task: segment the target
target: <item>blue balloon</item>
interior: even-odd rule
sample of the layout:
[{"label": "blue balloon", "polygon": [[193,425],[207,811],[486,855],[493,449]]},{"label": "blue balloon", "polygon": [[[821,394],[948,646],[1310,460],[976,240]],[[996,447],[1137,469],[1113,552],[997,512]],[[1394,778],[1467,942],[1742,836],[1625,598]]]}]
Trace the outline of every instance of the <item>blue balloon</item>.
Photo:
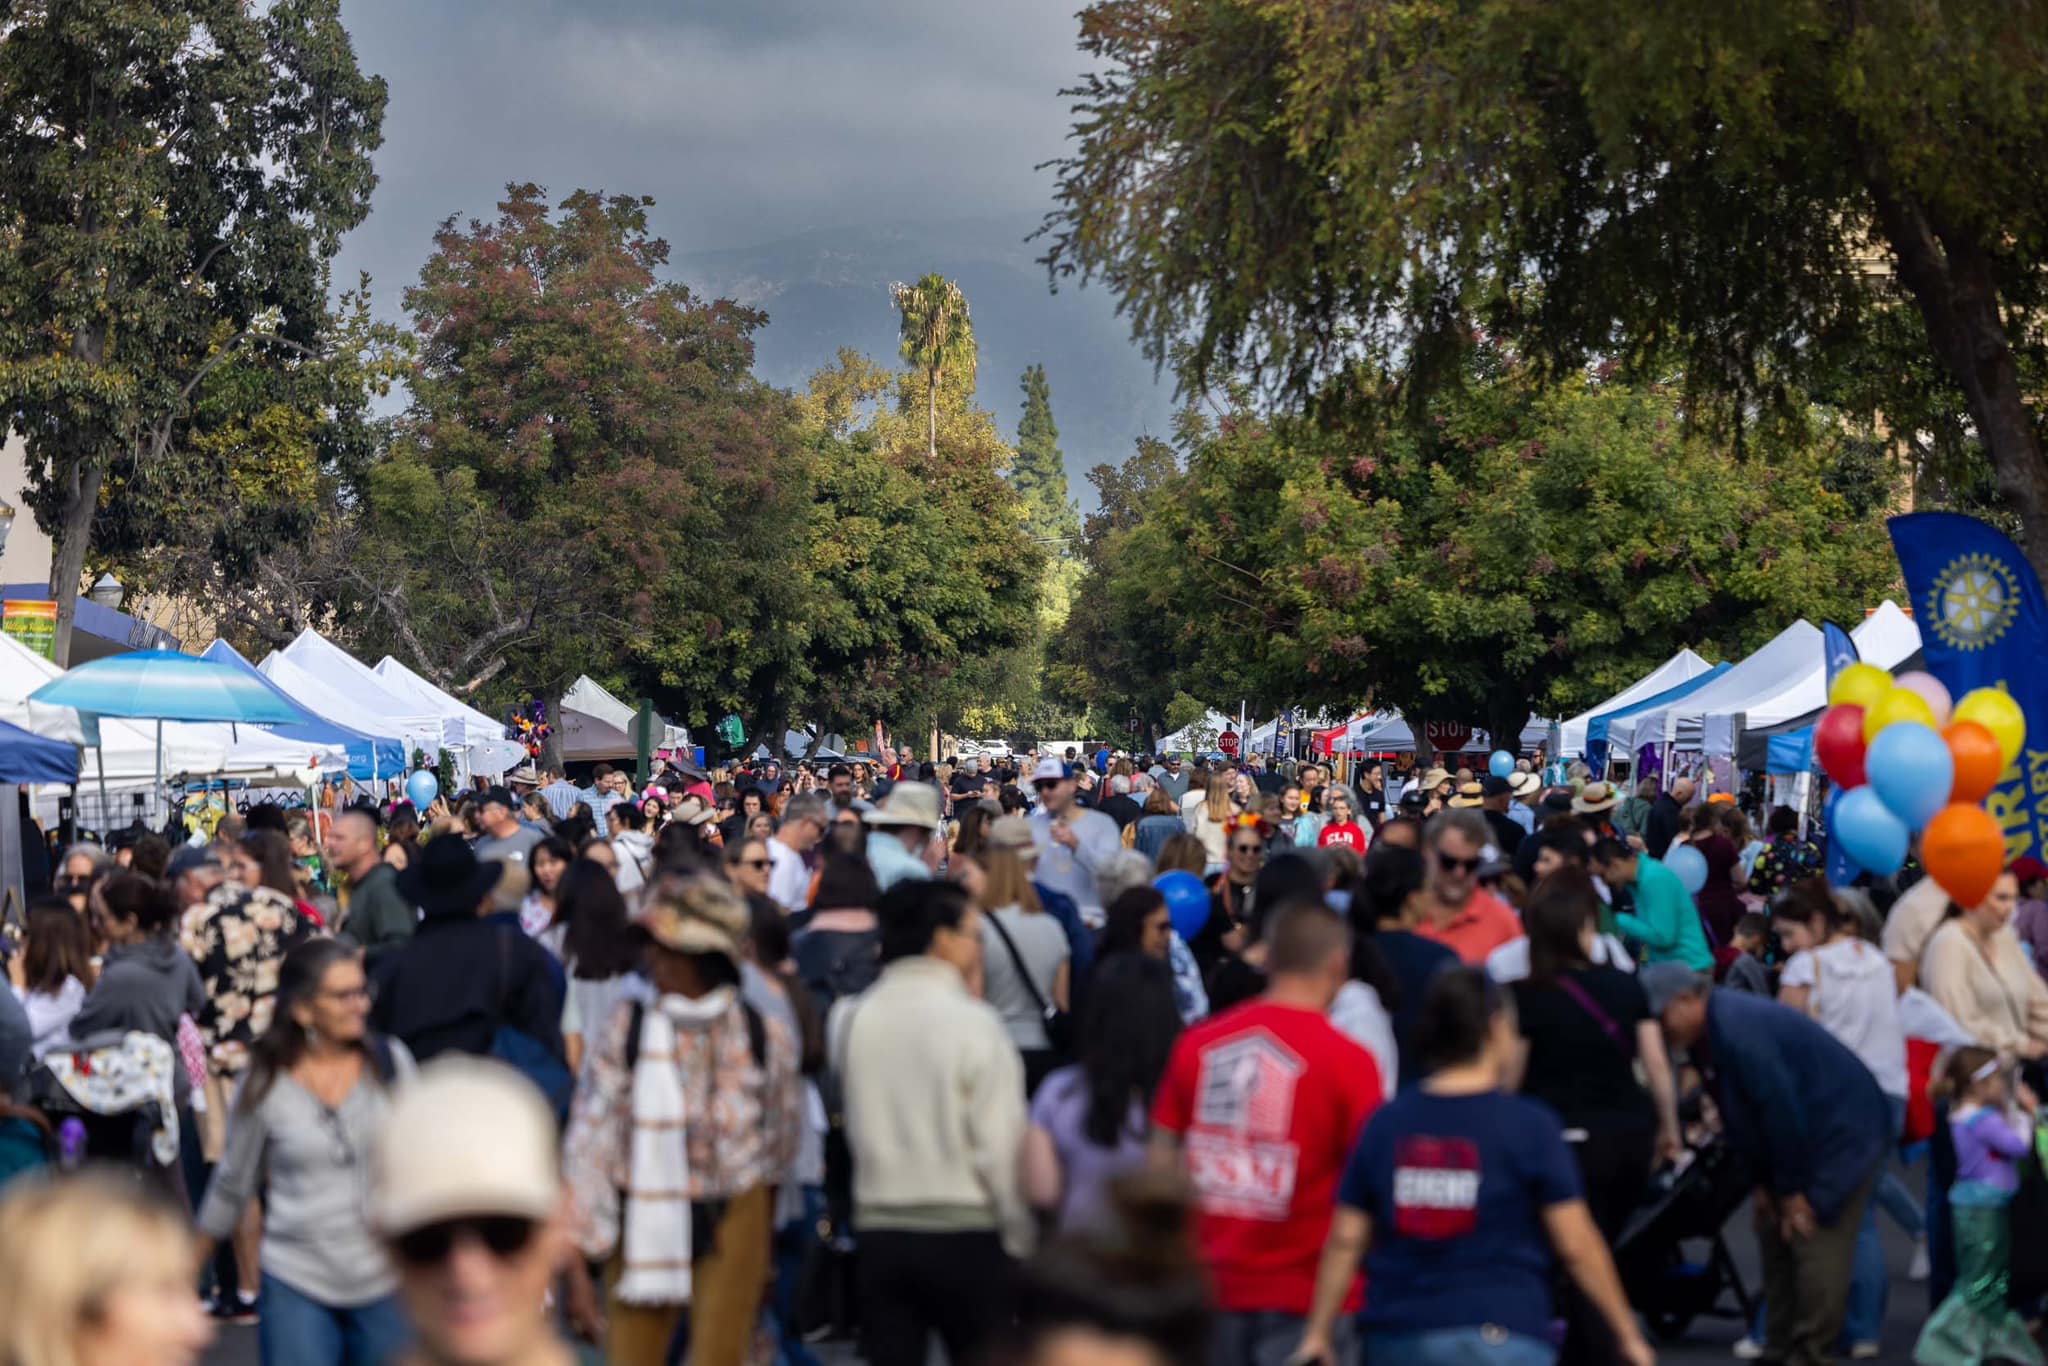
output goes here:
[{"label": "blue balloon", "polygon": [[1867,747],[1865,765],[1869,785],[1890,812],[1911,831],[1919,831],[1948,804],[1954,780],[1954,759],[1944,739],[1932,728],[1919,722],[1896,722],[1880,732]]},{"label": "blue balloon", "polygon": [[1211,912],[1210,893],[1200,877],[1182,868],[1161,874],[1155,879],[1154,886],[1166,899],[1173,930],[1185,941],[1191,941],[1207,922]]},{"label": "blue balloon", "polygon": [[440,791],[437,776],[431,770],[421,769],[413,772],[407,780],[405,789],[408,797],[416,808],[422,812],[435,800]]},{"label": "blue balloon", "polygon": [[1842,793],[1834,804],[1831,834],[1857,866],[1879,876],[1889,876],[1901,869],[1907,853],[1910,835],[1907,825],[1890,810],[1872,787],[1864,786]]},{"label": "blue balloon", "polygon": [[1663,862],[1668,869],[1678,876],[1688,893],[1696,896],[1706,883],[1708,868],[1704,855],[1690,845],[1675,845],[1669,849]]},{"label": "blue balloon", "polygon": [[1489,771],[1492,776],[1505,779],[1511,776],[1515,770],[1515,757],[1507,751],[1496,750],[1489,758]]}]

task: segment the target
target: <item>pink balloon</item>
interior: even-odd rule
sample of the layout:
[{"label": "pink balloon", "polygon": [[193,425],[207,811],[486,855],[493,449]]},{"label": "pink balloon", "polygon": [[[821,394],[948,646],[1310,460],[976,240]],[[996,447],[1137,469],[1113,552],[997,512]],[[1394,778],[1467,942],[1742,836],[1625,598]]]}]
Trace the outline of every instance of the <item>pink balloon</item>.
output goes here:
[{"label": "pink balloon", "polygon": [[1947,688],[1937,679],[1923,671],[1912,671],[1898,675],[1894,681],[1897,687],[1916,693],[1926,701],[1934,714],[1936,729],[1946,725],[1952,710],[1952,698]]}]

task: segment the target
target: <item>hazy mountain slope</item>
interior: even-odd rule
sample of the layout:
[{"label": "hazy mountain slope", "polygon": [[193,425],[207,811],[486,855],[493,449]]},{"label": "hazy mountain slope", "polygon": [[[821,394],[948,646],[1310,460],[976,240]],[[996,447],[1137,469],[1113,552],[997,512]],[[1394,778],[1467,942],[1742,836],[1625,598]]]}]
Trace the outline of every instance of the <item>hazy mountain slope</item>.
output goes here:
[{"label": "hazy mountain slope", "polygon": [[896,315],[888,296],[888,284],[934,271],[959,280],[970,302],[980,351],[977,395],[1011,437],[1022,409],[1021,375],[1034,362],[1045,364],[1072,492],[1086,510],[1094,503],[1083,473],[1097,463],[1121,461],[1141,434],[1168,435],[1173,404],[1171,379],[1154,380],[1152,367],[1133,345],[1106,292],[1067,286],[1054,296],[1025,236],[1031,221],[982,219],[894,229],[818,229],[751,248],[679,254],[674,272],[702,292],[739,298],[767,309],[771,322],[758,338],[758,370],[774,384],[798,387],[844,344],[893,361],[897,348]]}]

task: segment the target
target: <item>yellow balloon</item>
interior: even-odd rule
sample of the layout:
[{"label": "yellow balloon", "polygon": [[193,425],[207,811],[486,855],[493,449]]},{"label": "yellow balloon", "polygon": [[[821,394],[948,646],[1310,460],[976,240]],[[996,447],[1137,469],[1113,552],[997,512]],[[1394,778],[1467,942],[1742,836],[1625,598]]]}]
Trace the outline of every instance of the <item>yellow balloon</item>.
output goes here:
[{"label": "yellow balloon", "polygon": [[1870,710],[1894,687],[1891,675],[1885,670],[1874,665],[1858,662],[1847,666],[1837,675],[1828,692],[1828,702],[1833,705],[1856,705]]},{"label": "yellow balloon", "polygon": [[2019,704],[2006,692],[1993,688],[1979,688],[1965,695],[1952,711],[1951,721],[1973,721],[1985,727],[1998,743],[2004,765],[2011,765],[2019,756],[2026,734],[2025,716]]},{"label": "yellow balloon", "polygon": [[1864,719],[1864,733],[1867,740],[1873,739],[1888,726],[1903,721],[1915,721],[1934,729],[1938,729],[1930,706],[1924,697],[1908,689],[1893,687],[1866,709]]}]

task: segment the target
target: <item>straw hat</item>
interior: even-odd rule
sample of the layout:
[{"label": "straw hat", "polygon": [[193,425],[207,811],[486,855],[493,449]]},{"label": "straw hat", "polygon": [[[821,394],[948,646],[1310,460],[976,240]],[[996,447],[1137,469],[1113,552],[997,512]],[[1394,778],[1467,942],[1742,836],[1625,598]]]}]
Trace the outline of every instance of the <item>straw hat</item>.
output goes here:
[{"label": "straw hat", "polygon": [[1451,808],[1463,809],[1476,808],[1483,804],[1484,796],[1483,785],[1475,781],[1471,781],[1462,784],[1458,787],[1456,795],[1451,798],[1448,804]]},{"label": "straw hat", "polygon": [[1424,775],[1420,784],[1420,791],[1431,792],[1443,783],[1449,781],[1452,775],[1444,768],[1440,766],[1436,766],[1427,771]]},{"label": "straw hat", "polygon": [[865,813],[863,818],[867,824],[878,827],[912,827],[936,831],[940,824],[939,794],[936,788],[921,782],[906,782],[894,786],[878,807]]},{"label": "straw hat", "polygon": [[1588,783],[1572,801],[1571,808],[1575,813],[1588,814],[1606,811],[1616,806],[1620,800],[1619,795],[1611,784],[1604,782]]},{"label": "straw hat", "polygon": [[1529,796],[1539,790],[1542,785],[1541,780],[1533,772],[1519,771],[1508,777],[1512,797],[1519,799]]}]

